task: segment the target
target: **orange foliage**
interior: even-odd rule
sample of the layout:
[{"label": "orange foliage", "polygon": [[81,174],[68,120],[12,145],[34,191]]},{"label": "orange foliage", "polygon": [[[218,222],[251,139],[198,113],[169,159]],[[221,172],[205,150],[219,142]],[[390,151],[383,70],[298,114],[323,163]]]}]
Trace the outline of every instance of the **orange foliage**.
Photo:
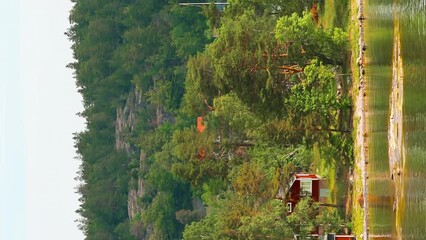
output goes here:
[{"label": "orange foliage", "polygon": [[312,17],[316,24],[318,24],[319,20],[319,16],[318,11],[317,3],[314,3],[314,4],[310,10],[310,13]]},{"label": "orange foliage", "polygon": [[199,152],[198,151],[198,156],[197,156],[199,160],[203,160],[205,158],[206,154],[206,152],[204,148],[201,148]]},{"label": "orange foliage", "polygon": [[203,123],[203,117],[197,117],[197,126],[198,132],[202,133],[203,131],[204,133],[205,128],[206,128],[204,124]]}]

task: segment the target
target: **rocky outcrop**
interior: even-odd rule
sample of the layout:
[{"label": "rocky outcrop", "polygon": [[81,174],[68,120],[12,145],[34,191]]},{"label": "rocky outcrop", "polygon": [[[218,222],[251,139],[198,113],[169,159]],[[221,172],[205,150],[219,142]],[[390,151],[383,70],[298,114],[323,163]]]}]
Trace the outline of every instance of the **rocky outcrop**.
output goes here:
[{"label": "rocky outcrop", "polygon": [[129,137],[131,133],[135,128],[137,121],[138,115],[143,106],[142,95],[142,91],[136,89],[131,91],[126,99],[126,103],[124,107],[119,107],[117,110],[115,137],[116,142],[114,147],[118,150],[123,150],[129,155],[137,151],[131,144]]},{"label": "rocky outcrop", "polygon": [[[145,193],[145,183],[142,179],[138,177],[136,181],[133,177],[130,183],[129,196],[127,200],[127,209],[129,216],[130,219],[134,219],[136,215],[142,212],[142,208],[141,207],[137,202],[138,199],[142,197]],[[139,159],[140,162],[145,161],[145,155],[141,153],[140,161]]]},{"label": "rocky outcrop", "polygon": [[199,221],[205,217],[206,215],[206,209],[203,204],[202,200],[198,198],[195,198],[192,200],[193,210],[183,209],[179,211],[176,212],[176,219],[184,225],[186,225],[190,224],[195,221]]},{"label": "rocky outcrop", "polygon": [[[132,161],[133,168],[129,174],[132,176],[129,182],[129,189],[127,202],[128,206],[128,216],[131,222],[131,232],[136,239],[140,240],[149,239],[153,231],[153,226],[142,221],[140,217],[143,213],[146,207],[142,204],[141,199],[147,195],[152,194],[150,186],[139,176],[145,166],[147,157],[145,153],[135,145],[132,139],[135,135],[136,127],[140,120],[140,116],[143,110],[154,108],[155,111],[149,123],[153,127],[157,127],[165,122],[174,122],[173,116],[169,113],[158,103],[147,100],[141,90],[135,89],[129,92],[125,105],[117,108],[116,114],[115,133],[115,149],[126,153],[130,162]],[[194,214],[197,219],[205,215],[205,210],[203,205],[194,200]],[[140,163],[135,166],[135,162]]]},{"label": "rocky outcrop", "polygon": [[[141,213],[143,209],[142,208],[138,203],[138,199],[144,196],[146,192],[146,188],[144,180],[138,177],[137,180],[133,179],[131,180],[130,185],[131,186],[129,190],[128,199],[128,215],[130,219],[134,219],[137,214]],[[146,160],[145,154],[141,153],[140,158],[140,163],[141,163]],[[135,181],[137,182],[135,185]]]},{"label": "rocky outcrop", "polygon": [[[128,215],[130,220],[134,219],[144,211],[144,210],[139,201],[146,193],[147,186],[144,180],[139,177],[139,173],[146,160],[145,154],[140,152],[138,148],[132,144],[131,137],[136,129],[136,125],[139,120],[139,115],[141,111],[145,106],[146,102],[143,99],[143,94],[141,90],[136,89],[129,92],[125,106],[117,108],[115,128],[115,149],[119,151],[124,151],[130,159],[135,158],[135,154],[139,154],[139,168],[135,168],[131,170],[131,175],[133,176],[130,180],[129,184],[128,201]],[[132,224],[131,231],[134,236],[139,240],[148,239],[150,234],[152,231],[152,226],[145,226],[144,222],[139,221]]]}]

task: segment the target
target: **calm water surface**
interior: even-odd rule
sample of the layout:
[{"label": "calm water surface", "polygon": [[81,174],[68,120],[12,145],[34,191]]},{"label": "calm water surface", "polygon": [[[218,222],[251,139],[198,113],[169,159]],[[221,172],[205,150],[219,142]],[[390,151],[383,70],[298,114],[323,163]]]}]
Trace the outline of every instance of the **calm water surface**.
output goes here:
[{"label": "calm water surface", "polygon": [[384,237],[383,239],[426,239],[426,0],[367,0],[366,15],[367,73],[367,93],[369,108],[367,117],[369,134],[368,143],[369,159],[368,170],[369,174],[370,232],[371,236]]}]

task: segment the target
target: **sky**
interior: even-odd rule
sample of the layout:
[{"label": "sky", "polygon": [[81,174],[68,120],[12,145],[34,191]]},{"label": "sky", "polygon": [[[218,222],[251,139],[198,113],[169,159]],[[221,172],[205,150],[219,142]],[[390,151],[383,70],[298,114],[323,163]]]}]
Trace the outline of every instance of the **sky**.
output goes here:
[{"label": "sky", "polygon": [[0,240],[58,240],[78,240],[84,238],[75,221],[79,217],[75,212],[79,204],[75,188],[78,183],[74,179],[80,163],[76,158],[72,133],[84,130],[84,120],[75,115],[82,110],[81,97],[77,92],[71,69],[64,67],[73,60],[69,42],[64,33],[69,26],[68,15],[72,6],[70,0],[0,0],[0,174]]}]

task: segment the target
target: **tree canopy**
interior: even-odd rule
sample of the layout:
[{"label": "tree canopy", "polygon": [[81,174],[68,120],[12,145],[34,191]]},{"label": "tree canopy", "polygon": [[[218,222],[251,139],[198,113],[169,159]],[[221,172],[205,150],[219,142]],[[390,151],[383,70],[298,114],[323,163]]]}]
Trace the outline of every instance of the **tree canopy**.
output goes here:
[{"label": "tree canopy", "polygon": [[[288,181],[291,172],[312,170],[313,145],[321,145],[335,159],[347,158],[351,154],[338,148],[350,145],[351,139],[340,130],[340,112],[350,108],[350,99],[337,93],[337,69],[346,59],[346,33],[341,29],[326,29],[316,24],[311,15],[303,11],[311,7],[314,0],[231,0],[223,10],[212,4],[202,7],[181,7],[176,0],[75,0],[69,17],[71,25],[66,34],[73,43],[74,61],[67,66],[73,69],[77,88],[82,95],[85,109],[79,114],[87,120],[86,129],[74,135],[77,154],[82,163],[78,173],[80,201],[80,227],[87,239],[261,239],[265,238],[278,239],[297,233],[307,233],[322,223],[314,213],[317,206],[308,199],[302,202],[294,214],[289,216],[282,201],[276,198],[279,187]],[[334,230],[341,224],[337,212],[327,212],[320,216],[327,221],[339,222],[330,228]],[[205,131],[196,130],[196,118],[201,119]]]}]

